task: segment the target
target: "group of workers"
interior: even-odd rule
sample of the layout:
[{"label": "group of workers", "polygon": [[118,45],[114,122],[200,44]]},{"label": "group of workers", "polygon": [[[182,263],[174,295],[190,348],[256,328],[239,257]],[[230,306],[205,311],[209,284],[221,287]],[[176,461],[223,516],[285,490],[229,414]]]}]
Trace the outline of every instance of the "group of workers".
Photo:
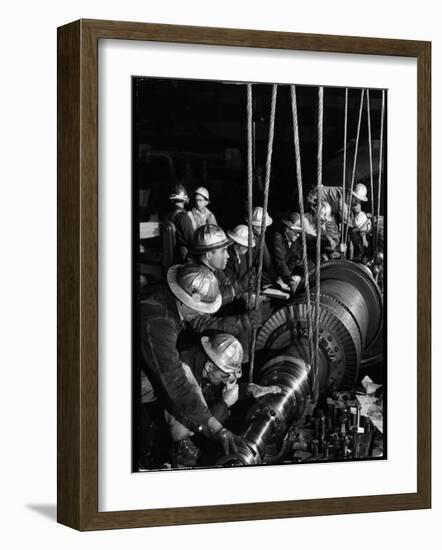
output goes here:
[{"label": "group of workers", "polygon": [[[342,201],[342,189],[322,186],[319,204],[317,189],[309,192],[304,220],[297,211],[281,217],[273,232],[261,235],[263,225],[269,227],[273,221],[268,213],[259,206],[253,209],[251,223],[253,234],[250,240],[248,225],[242,224],[226,232],[218,225],[214,214],[209,210],[210,196],[206,188],[198,186],[193,195],[193,208],[186,210],[189,197],[183,185],[177,185],[170,196],[171,208],[165,219],[174,224],[176,244],[175,255],[176,264],[167,270],[167,283],[154,285],[144,293],[140,306],[140,325],[142,393],[144,402],[155,401],[161,405],[172,442],[170,461],[173,468],[198,466],[201,454],[198,441],[202,437],[212,442],[220,455],[234,453],[246,441],[229,429],[229,408],[243,398],[258,398],[269,393],[278,393],[283,390],[276,386],[265,387],[242,381],[242,367],[249,362],[249,345],[252,334],[262,323],[262,311],[259,305],[261,289],[256,289],[258,255],[262,251],[262,286],[273,285],[290,294],[295,294],[304,272],[304,260],[301,233],[306,232],[309,265],[314,266],[317,223],[321,224],[321,255],[326,259],[341,257],[339,223],[346,223],[350,229],[350,239],[361,256],[368,245],[366,236],[370,229],[370,220],[360,207],[367,199],[367,188],[358,182],[347,201]],[[253,263],[249,266],[248,251],[251,243]]]}]

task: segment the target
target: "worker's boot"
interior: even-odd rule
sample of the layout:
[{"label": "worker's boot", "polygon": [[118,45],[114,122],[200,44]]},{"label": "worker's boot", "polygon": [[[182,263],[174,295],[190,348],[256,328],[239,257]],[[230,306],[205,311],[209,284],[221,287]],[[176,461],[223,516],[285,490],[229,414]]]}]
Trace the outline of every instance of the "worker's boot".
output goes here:
[{"label": "worker's boot", "polygon": [[198,459],[200,455],[200,451],[190,438],[186,438],[179,441],[174,441],[171,453],[171,462],[172,468],[188,468],[196,465]]}]

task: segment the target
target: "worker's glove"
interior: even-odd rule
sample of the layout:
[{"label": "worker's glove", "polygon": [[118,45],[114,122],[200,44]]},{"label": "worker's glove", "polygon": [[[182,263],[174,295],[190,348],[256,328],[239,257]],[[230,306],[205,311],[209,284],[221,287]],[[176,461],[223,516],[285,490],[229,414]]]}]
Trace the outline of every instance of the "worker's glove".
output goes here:
[{"label": "worker's glove", "polygon": [[247,313],[249,323],[253,329],[258,329],[262,324],[262,315],[260,310],[252,310]]},{"label": "worker's glove", "polygon": [[248,395],[252,396],[253,398],[258,399],[268,394],[280,394],[283,390],[278,386],[261,386],[257,384],[251,383],[247,385],[247,391]]},{"label": "worker's glove", "polygon": [[233,433],[224,427],[215,434],[215,438],[221,445],[223,449],[225,455],[233,454],[237,452],[239,448],[245,444],[244,438]]}]

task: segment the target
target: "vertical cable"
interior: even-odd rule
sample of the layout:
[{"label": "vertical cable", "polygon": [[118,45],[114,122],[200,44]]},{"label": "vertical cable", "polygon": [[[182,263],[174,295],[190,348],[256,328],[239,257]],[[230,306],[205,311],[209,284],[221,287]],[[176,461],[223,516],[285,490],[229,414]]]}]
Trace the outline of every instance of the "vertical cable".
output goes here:
[{"label": "vertical cable", "polygon": [[[270,182],[271,168],[271,164],[273,148],[274,132],[277,94],[277,86],[275,83],[272,88],[271,106],[267,154],[266,167],[266,173],[264,189],[263,205],[261,231],[259,242],[259,251],[257,275],[256,290],[256,295],[255,310],[259,310],[259,294],[261,285],[263,258],[265,242],[266,223]],[[254,358],[255,352],[257,331],[253,328],[252,335],[250,359],[249,381],[253,382],[254,366]]]},{"label": "vertical cable", "polygon": [[293,127],[294,143],[296,166],[296,172],[298,192],[298,198],[300,214],[301,218],[303,255],[304,273],[304,285],[306,290],[307,306],[307,320],[308,330],[309,352],[309,363],[312,367],[313,356],[314,354],[313,345],[312,314],[309,277],[308,263],[307,258],[306,233],[305,227],[304,208],[301,161],[299,133],[299,127],[297,110],[296,87],[293,85],[290,86],[291,94],[292,113]]}]

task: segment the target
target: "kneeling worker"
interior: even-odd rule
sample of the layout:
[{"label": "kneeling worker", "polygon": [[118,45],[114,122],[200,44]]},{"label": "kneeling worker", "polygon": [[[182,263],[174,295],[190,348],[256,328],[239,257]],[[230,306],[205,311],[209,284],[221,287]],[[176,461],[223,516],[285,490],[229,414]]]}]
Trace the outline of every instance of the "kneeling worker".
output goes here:
[{"label": "kneeling worker", "polygon": [[[278,393],[282,390],[277,386],[266,387],[240,381],[242,374],[241,366],[243,358],[243,350],[239,341],[231,335],[222,333],[209,336],[202,336],[200,345],[183,352],[180,356],[188,378],[197,390],[202,401],[207,404],[213,415],[221,422],[225,422],[230,415],[229,408],[237,402],[250,396],[256,399],[270,393]],[[169,413],[165,413],[174,445],[174,450],[172,460],[174,466],[191,466],[196,464],[200,451],[191,438],[195,434],[183,425]],[[226,433],[226,438],[223,445],[223,453],[228,454],[235,445],[246,444],[246,441],[223,428],[221,433]]]}]

